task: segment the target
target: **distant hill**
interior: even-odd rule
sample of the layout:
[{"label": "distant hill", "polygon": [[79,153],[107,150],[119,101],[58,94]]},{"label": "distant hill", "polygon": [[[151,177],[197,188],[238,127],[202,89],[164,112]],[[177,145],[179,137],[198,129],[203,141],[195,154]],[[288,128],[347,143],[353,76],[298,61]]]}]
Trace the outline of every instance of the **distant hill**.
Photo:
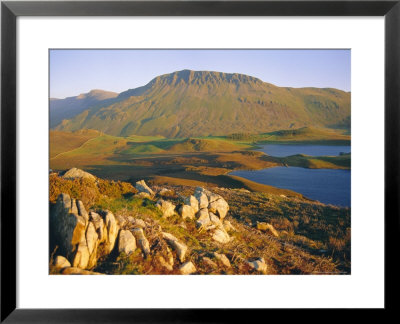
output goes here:
[{"label": "distant hill", "polygon": [[72,118],[87,109],[94,105],[101,103],[111,98],[115,98],[118,94],[118,93],[100,90],[93,90],[88,93],[82,94],[72,97],[68,97],[64,99],[50,98],[50,127],[52,128],[60,123],[63,119],[67,119]]},{"label": "distant hill", "polygon": [[[75,131],[81,129],[95,129],[111,135],[128,136],[133,134],[151,136],[157,135],[173,138],[228,135],[235,133],[262,133],[285,129],[296,129],[307,126],[348,128],[350,124],[350,109],[351,93],[329,88],[298,88],[278,87],[248,75],[217,72],[184,70],[156,77],[145,86],[123,92],[117,96],[115,93],[104,101],[99,100],[88,106],[81,105],[77,108],[67,108],[70,113],[60,124],[61,108],[56,118],[52,118],[56,109],[51,110],[51,127],[65,131]],[[72,117],[72,111],[78,112]]]}]

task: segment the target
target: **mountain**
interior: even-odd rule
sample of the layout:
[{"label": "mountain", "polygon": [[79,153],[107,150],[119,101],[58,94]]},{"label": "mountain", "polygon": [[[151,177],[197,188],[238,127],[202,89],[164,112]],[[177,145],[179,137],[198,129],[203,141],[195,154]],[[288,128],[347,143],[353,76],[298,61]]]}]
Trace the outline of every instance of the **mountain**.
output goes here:
[{"label": "mountain", "polygon": [[107,99],[118,97],[118,93],[100,90],[93,90],[88,93],[82,94],[72,97],[68,97],[64,99],[50,98],[50,127],[53,127],[60,123],[63,119],[67,119],[72,118],[87,109],[94,105],[98,104],[102,102],[107,102]]},{"label": "mountain", "polygon": [[71,131],[82,129],[95,129],[111,135],[125,136],[134,134],[139,135],[159,135],[167,137],[184,137],[228,135],[234,133],[258,133],[286,129],[293,129],[307,126],[348,128],[350,119],[350,109],[351,93],[329,88],[300,88],[278,87],[248,75],[217,72],[183,70],[156,77],[145,86],[123,92],[107,101],[99,102],[86,109],[80,106],[81,112],[72,118],[64,120],[54,128],[58,130]]}]

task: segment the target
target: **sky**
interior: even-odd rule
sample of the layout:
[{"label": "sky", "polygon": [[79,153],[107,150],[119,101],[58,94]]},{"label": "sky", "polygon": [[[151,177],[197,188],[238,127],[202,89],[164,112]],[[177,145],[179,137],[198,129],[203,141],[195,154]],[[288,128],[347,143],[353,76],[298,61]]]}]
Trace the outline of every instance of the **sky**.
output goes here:
[{"label": "sky", "polygon": [[186,69],[195,70],[203,70],[233,73],[241,73],[256,77],[264,81],[278,86],[293,87],[329,87],[347,91],[351,91],[351,50],[254,50],[50,50],[50,98],[63,98],[78,95],[96,89],[119,92],[145,85],[158,75],[164,74]]}]

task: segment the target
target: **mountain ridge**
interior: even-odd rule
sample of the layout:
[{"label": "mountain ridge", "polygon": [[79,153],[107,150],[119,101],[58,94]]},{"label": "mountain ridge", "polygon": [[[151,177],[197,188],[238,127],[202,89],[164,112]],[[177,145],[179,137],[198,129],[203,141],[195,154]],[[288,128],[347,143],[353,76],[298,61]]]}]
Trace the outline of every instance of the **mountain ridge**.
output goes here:
[{"label": "mountain ridge", "polygon": [[183,70],[157,76],[144,86],[128,90],[102,101],[98,101],[75,114],[56,124],[51,122],[52,129],[71,131],[82,129],[96,129],[111,135],[126,136],[134,134],[141,135],[160,135],[168,137],[180,137],[226,135],[233,133],[248,132],[254,133],[310,126],[333,127],[345,127],[349,126],[351,92],[330,88],[315,88],[311,87],[301,88],[279,87],[254,77],[243,74],[206,71]]}]

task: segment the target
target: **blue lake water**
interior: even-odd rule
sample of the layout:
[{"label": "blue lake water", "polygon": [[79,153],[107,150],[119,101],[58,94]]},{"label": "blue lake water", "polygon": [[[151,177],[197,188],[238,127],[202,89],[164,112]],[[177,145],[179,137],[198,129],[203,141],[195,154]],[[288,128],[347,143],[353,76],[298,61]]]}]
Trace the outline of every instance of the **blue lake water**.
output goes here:
[{"label": "blue lake water", "polygon": [[341,153],[350,153],[352,147],[348,146],[344,146],[322,145],[312,145],[278,144],[268,144],[263,146],[257,151],[261,151],[271,156],[282,157],[298,154],[304,154],[312,156],[337,156]]},{"label": "blue lake water", "polygon": [[[266,169],[254,171],[235,171],[230,174],[242,177],[252,181],[273,186],[284,189],[289,189],[298,192],[311,199],[317,200],[323,203],[346,207],[351,207],[351,170],[319,169],[309,169],[297,167],[275,167]],[[262,151],[272,156],[283,157],[298,154],[304,154],[312,156],[338,156],[341,152],[348,153],[351,151],[349,146],[308,145],[269,144],[264,146],[258,151]]]}]

